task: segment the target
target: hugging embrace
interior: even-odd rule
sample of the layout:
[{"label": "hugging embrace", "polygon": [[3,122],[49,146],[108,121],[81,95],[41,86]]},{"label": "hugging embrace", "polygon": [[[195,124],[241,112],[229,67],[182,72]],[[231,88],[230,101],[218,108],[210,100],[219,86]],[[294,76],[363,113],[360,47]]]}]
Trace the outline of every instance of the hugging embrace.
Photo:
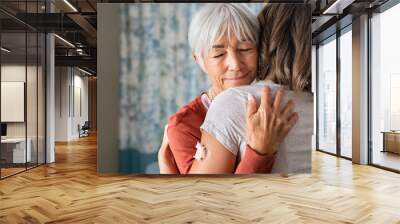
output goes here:
[{"label": "hugging embrace", "polygon": [[161,174],[234,174],[269,173],[305,173],[311,170],[311,140],[313,129],[313,97],[311,91],[311,11],[307,4],[266,4],[258,16],[254,15],[246,5],[232,3],[206,4],[194,15],[189,28],[188,37],[194,60],[208,76],[212,87],[198,96],[171,116],[165,129],[163,141],[158,153],[158,161]]}]

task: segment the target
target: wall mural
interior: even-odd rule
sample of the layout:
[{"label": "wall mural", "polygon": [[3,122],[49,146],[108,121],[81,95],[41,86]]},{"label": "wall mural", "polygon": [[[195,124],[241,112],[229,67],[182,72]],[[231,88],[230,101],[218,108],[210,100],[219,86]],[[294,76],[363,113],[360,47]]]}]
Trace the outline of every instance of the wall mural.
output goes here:
[{"label": "wall mural", "polygon": [[[170,4],[145,3],[147,4],[121,4],[121,62],[120,95],[121,99],[120,130],[120,171],[126,173],[158,173],[157,152],[160,146],[165,125],[169,116],[173,114],[181,107],[209,88],[209,84],[206,75],[192,59],[191,52],[187,38],[189,25],[193,15],[204,4],[194,3]],[[261,10],[263,4],[249,4],[253,10]]]}]

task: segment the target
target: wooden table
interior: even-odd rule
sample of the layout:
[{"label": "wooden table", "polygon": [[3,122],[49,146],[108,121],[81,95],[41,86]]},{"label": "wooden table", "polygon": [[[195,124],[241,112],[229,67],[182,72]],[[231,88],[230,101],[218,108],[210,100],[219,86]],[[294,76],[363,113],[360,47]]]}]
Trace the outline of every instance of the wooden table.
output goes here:
[{"label": "wooden table", "polygon": [[383,134],[383,148],[382,152],[390,152],[398,154],[400,154],[400,131],[384,131],[380,132]]}]

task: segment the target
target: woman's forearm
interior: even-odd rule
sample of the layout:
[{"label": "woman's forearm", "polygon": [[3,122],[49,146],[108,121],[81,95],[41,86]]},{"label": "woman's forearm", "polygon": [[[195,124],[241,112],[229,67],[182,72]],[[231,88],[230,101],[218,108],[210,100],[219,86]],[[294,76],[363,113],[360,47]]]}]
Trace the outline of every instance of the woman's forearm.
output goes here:
[{"label": "woman's forearm", "polygon": [[275,154],[271,155],[262,155],[258,153],[253,149],[249,146],[247,145],[243,159],[241,161],[236,168],[235,173],[236,174],[242,174],[263,173],[269,173],[273,170],[272,169],[275,159]]}]

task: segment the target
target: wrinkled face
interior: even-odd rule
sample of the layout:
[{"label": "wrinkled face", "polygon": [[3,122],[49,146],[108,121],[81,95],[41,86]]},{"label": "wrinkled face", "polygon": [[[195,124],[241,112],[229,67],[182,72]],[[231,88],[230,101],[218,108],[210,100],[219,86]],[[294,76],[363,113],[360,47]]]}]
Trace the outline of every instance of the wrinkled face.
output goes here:
[{"label": "wrinkled face", "polygon": [[257,67],[257,45],[249,41],[239,41],[234,37],[230,38],[230,42],[225,35],[219,40],[215,42],[209,52],[204,57],[204,62],[201,66],[203,70],[207,73],[212,84],[214,90],[217,94],[227,88],[250,84],[255,78]]}]

